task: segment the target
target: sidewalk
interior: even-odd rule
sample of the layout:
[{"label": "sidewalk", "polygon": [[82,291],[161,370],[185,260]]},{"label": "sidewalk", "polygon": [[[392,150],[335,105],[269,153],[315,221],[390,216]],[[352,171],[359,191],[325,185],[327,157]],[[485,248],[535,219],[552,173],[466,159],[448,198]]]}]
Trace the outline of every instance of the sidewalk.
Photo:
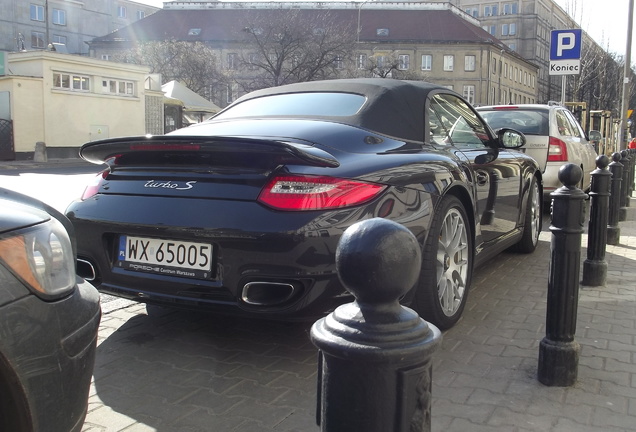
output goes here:
[{"label": "sidewalk", "polygon": [[[551,234],[547,229],[541,234],[539,247],[533,255],[505,253],[475,272],[474,283],[462,321],[444,334],[441,348],[433,355],[432,430],[465,432],[494,431],[561,431],[565,432],[636,431],[636,199],[631,199],[627,221],[621,223],[621,245],[607,247],[608,277],[605,287],[581,287],[576,340],[581,346],[577,383],[569,388],[546,387],[536,380],[539,344],[545,335],[545,314]],[[145,306],[121,300],[105,302],[89,410],[83,431],[169,432],[238,431],[244,432],[267,431],[311,432],[320,430],[315,421],[317,352],[309,340],[309,324],[290,324],[251,321],[164,310],[147,315]],[[587,257],[584,246],[580,263]]]}]

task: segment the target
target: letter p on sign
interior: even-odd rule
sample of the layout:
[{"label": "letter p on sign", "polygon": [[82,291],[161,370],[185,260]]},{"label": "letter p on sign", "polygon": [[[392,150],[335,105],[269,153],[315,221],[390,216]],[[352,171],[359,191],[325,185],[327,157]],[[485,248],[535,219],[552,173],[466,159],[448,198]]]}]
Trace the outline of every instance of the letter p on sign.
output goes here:
[{"label": "letter p on sign", "polygon": [[557,57],[563,57],[563,51],[573,49],[575,46],[575,33],[557,33]]}]

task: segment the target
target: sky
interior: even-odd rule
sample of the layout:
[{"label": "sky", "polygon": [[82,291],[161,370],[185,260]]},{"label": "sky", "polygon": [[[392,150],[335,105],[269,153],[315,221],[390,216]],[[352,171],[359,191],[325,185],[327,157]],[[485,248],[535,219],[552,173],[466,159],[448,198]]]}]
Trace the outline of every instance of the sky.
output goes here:
[{"label": "sky", "polygon": [[[629,0],[554,0],[578,22],[583,30],[589,34],[602,48],[625,56],[627,36]],[[163,0],[133,0],[137,2],[158,7],[163,7]],[[632,47],[631,62],[636,63],[636,28],[632,35]]]}]

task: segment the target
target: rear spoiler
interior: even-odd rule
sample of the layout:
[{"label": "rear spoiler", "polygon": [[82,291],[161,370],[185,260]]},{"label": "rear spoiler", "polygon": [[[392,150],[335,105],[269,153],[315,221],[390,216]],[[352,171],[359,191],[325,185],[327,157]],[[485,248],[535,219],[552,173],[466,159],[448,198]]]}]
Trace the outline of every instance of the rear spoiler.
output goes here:
[{"label": "rear spoiler", "polygon": [[337,167],[341,164],[329,153],[299,140],[229,136],[211,136],[161,135],[153,136],[140,136],[108,139],[86,143],[82,146],[79,153],[84,160],[97,164],[117,165],[118,161],[148,159],[152,155],[192,155],[201,154],[214,160],[214,156],[223,157],[248,154],[252,157],[257,156],[272,159],[281,164],[294,164],[324,167]]}]

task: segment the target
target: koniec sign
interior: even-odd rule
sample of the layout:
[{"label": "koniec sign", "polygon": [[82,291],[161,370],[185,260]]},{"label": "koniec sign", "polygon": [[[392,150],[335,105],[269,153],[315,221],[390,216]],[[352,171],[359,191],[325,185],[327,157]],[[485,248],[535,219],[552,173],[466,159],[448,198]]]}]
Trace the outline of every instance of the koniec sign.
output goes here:
[{"label": "koniec sign", "polygon": [[551,33],[550,58],[549,75],[579,75],[581,70],[580,63],[582,40],[582,29],[570,29],[568,30],[553,30]]}]

